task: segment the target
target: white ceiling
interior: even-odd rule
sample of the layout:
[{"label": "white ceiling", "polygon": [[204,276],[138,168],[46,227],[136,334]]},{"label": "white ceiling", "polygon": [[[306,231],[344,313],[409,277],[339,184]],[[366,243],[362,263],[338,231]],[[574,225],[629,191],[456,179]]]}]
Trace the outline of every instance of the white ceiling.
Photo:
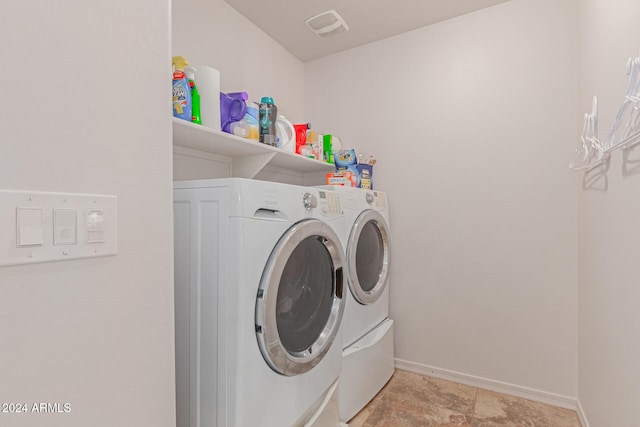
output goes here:
[{"label": "white ceiling", "polygon": [[[504,2],[509,0],[313,0],[224,0],[231,6],[304,62],[415,29]],[[305,24],[306,18],[331,9],[337,11],[351,29],[347,32],[323,39],[314,34]]]}]

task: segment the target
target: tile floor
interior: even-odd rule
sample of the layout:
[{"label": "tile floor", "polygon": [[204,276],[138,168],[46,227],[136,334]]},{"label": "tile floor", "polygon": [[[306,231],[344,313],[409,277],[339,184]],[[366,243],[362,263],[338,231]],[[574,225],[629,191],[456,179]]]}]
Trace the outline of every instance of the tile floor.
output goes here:
[{"label": "tile floor", "polygon": [[349,422],[349,427],[451,427],[456,426],[479,427],[581,427],[575,411],[555,407],[532,401],[451,382],[397,369],[390,381],[367,406]]}]

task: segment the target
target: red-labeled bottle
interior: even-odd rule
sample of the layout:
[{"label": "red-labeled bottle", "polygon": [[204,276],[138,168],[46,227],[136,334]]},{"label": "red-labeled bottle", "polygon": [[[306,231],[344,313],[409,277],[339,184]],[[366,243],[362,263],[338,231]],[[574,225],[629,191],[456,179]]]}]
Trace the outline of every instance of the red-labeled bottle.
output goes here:
[{"label": "red-labeled bottle", "polygon": [[307,130],[311,128],[310,123],[306,123],[302,124],[293,124],[296,134],[296,154],[302,154],[301,152],[302,148],[306,145],[306,140]]}]

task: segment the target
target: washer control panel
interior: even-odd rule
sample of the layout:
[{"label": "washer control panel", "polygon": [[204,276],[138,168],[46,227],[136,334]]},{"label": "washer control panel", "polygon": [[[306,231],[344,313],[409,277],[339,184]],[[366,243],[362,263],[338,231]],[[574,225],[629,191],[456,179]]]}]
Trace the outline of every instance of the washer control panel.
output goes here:
[{"label": "washer control panel", "polygon": [[327,215],[340,215],[341,213],[340,198],[338,194],[333,192],[320,190],[319,192],[320,204],[322,212]]}]

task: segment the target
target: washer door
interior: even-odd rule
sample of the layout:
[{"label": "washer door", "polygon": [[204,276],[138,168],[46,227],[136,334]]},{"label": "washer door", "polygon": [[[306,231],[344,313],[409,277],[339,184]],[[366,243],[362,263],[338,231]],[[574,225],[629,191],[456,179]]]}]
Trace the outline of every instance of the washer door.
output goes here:
[{"label": "washer door", "polygon": [[343,289],[343,270],[344,260],[339,238],[327,224],[319,220],[311,219],[296,223],[282,236],[270,256],[262,276],[257,295],[255,317],[256,333],[260,349],[266,361],[274,371],[287,376],[294,376],[308,371],[320,362],[331,346],[339,328],[344,308]]},{"label": "washer door", "polygon": [[390,248],[388,228],[385,220],[377,210],[365,210],[358,216],[351,230],[347,247],[347,259],[349,287],[355,299],[362,304],[371,304],[378,299],[388,284]]}]

